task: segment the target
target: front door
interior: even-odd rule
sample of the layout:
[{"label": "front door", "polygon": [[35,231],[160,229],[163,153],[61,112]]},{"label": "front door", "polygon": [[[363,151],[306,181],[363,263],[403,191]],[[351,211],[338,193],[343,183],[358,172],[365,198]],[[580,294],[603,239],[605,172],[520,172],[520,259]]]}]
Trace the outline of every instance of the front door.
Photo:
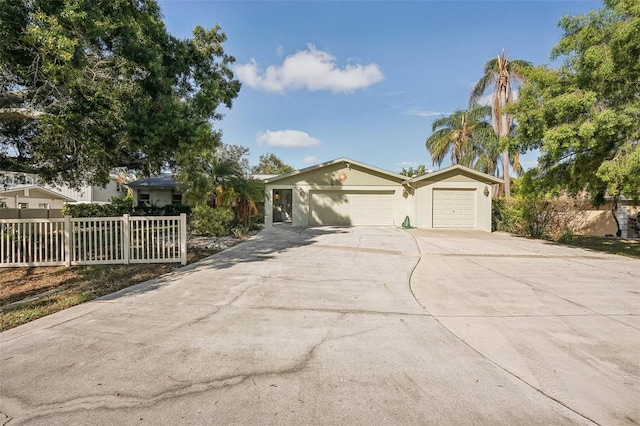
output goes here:
[{"label": "front door", "polygon": [[292,218],[292,189],[275,189],[272,191],[273,209],[273,222],[291,222]]}]

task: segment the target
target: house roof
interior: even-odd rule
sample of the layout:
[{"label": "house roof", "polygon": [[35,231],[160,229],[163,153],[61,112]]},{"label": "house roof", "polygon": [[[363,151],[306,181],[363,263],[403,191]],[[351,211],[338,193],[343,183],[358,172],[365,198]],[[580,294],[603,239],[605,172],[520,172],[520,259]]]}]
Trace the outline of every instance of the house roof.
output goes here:
[{"label": "house roof", "polygon": [[389,177],[403,181],[407,179],[407,177],[403,175],[391,172],[360,162],[343,157],[337,159],[291,172],[275,176],[275,177],[263,180],[266,183],[271,183],[294,176],[302,174],[337,164],[343,163],[348,167],[354,165],[360,168],[367,169]]},{"label": "house roof", "polygon": [[485,183],[498,184],[502,183],[503,180],[494,176],[457,164],[452,166],[409,179],[406,180],[411,183],[427,180],[431,180],[447,173],[456,172],[467,175]]},{"label": "house roof", "polygon": [[136,188],[178,188],[178,183],[171,174],[163,174],[161,175],[157,175],[146,178],[140,179],[132,182],[128,184],[129,187]]},{"label": "house roof", "polygon": [[298,170],[288,173],[275,176],[271,178],[265,179],[264,183],[271,183],[294,176],[333,165],[343,163],[349,167],[353,165],[396,179],[404,183],[412,183],[427,180],[437,179],[448,173],[455,172],[466,175],[482,182],[489,184],[498,184],[503,182],[503,180],[485,173],[460,165],[454,165],[434,172],[430,172],[426,174],[412,178],[399,174],[395,173],[343,157],[337,159]]},{"label": "house roof", "polygon": [[18,194],[21,192],[23,193],[27,190],[31,191],[32,190],[42,193],[44,193],[47,198],[52,198],[59,199],[63,200],[67,202],[72,202],[77,201],[70,197],[64,195],[55,191],[48,189],[38,185],[18,185],[2,191],[0,191],[0,196],[9,196]]}]

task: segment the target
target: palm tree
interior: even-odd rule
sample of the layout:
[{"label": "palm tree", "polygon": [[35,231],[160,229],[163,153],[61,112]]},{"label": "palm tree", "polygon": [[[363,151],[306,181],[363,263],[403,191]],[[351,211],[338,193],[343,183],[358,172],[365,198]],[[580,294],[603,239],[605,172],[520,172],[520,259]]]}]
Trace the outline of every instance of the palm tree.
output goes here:
[{"label": "palm tree", "polygon": [[[500,145],[505,145],[505,137],[510,133],[513,122],[513,115],[505,112],[505,106],[514,101],[513,92],[514,86],[524,83],[523,69],[533,66],[530,62],[522,60],[510,60],[506,58],[503,50],[499,56],[490,60],[485,64],[483,76],[475,86],[470,96],[470,107],[478,104],[482,96],[488,88],[493,87],[494,91],[491,104],[492,120],[492,126]],[[503,173],[505,197],[510,197],[510,180],[509,173],[510,157],[508,147],[502,147],[502,169]]]},{"label": "palm tree", "polygon": [[[482,129],[474,135],[474,141],[475,161],[473,167],[474,169],[497,177],[502,174],[502,154],[497,136],[492,128],[489,126]],[[516,149],[515,151],[510,152],[510,165],[516,175],[518,175],[522,169],[519,159],[519,153]],[[503,186],[494,187],[494,196],[502,192]],[[515,133],[515,126],[512,126],[512,133]]]},{"label": "palm tree", "polygon": [[460,164],[472,168],[476,154],[474,138],[484,129],[489,128],[489,123],[485,120],[488,116],[490,112],[490,107],[486,106],[478,106],[467,110],[458,110],[449,116],[436,119],[432,124],[432,129],[433,133],[426,139],[426,147],[431,157],[434,164],[440,166],[449,153],[451,157],[451,164]]}]

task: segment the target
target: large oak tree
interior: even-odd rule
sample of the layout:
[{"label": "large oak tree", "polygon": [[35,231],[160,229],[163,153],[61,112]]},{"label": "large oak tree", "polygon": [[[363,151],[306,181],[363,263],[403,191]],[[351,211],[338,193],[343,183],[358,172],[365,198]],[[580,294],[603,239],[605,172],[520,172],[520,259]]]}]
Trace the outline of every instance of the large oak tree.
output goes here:
[{"label": "large oak tree", "polygon": [[226,35],[216,26],[210,29],[195,27],[192,38],[181,40],[167,33],[157,2],[152,0],[0,0],[0,169],[37,173],[47,180],[55,180],[77,185],[85,182],[104,183],[114,167],[146,174],[157,172],[163,167],[209,160],[208,156],[219,144],[220,134],[212,125],[222,117],[218,110],[223,105],[230,108],[241,87],[229,67],[235,59],[222,50]]},{"label": "large oak tree", "polygon": [[559,21],[564,35],[551,54],[553,58],[564,58],[564,64],[558,71],[543,67],[527,70],[528,84],[522,87],[516,109],[519,136],[525,148],[540,149],[539,169],[532,171],[547,190],[567,190],[574,193],[586,190],[598,201],[606,194],[616,197],[623,193],[630,197],[640,197],[640,47],[640,2],[633,0],[605,0],[603,9],[579,16],[566,16]]}]

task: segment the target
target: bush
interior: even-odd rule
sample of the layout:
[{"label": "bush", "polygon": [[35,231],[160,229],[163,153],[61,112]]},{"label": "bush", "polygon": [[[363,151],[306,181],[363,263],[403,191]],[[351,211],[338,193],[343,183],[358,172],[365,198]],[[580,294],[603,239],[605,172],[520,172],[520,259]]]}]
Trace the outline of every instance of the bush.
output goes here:
[{"label": "bush", "polygon": [[235,215],[232,209],[220,207],[216,208],[211,208],[207,206],[200,205],[193,208],[190,219],[191,229],[193,233],[205,236],[225,236],[229,234],[230,226],[234,219]]},{"label": "bush", "polygon": [[520,210],[521,206],[515,199],[496,198],[492,202],[492,231],[500,231],[518,234],[521,232],[522,224],[522,211]]},{"label": "bush", "polygon": [[584,200],[578,197],[561,196],[549,197],[538,195],[530,195],[525,197],[515,197],[511,199],[497,199],[493,201],[492,212],[492,229],[535,238],[552,239],[557,239],[561,237],[566,240],[573,237],[578,217],[582,214],[584,207]]}]

